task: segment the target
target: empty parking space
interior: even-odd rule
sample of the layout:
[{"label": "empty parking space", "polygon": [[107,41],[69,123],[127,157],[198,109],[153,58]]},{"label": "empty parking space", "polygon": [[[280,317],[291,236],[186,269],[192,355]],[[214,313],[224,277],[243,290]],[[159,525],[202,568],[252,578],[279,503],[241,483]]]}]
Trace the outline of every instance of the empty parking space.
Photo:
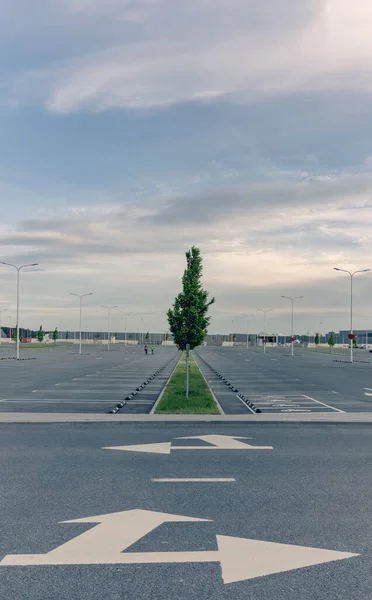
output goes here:
[{"label": "empty parking space", "polygon": [[[335,356],[325,354],[319,355],[304,351],[297,351],[293,357],[288,349],[268,349],[266,353],[259,349],[215,348],[204,347],[197,350],[201,366],[216,396],[227,413],[234,414],[249,411],[249,407],[237,399],[237,393],[244,395],[263,413],[358,412],[372,411],[372,396],[369,390],[372,386],[372,365],[368,363],[340,363]],[[217,374],[219,374],[234,386],[235,394]]]},{"label": "empty parking space", "polygon": [[2,384],[0,394],[0,412],[75,412],[98,413],[107,412],[146,382],[145,387],[137,391],[135,396],[121,408],[122,412],[149,413],[177,360],[177,352],[175,348],[157,347],[154,355],[145,355],[142,348],[116,347],[109,352],[97,347],[86,349],[81,356],[67,348],[53,348],[27,351],[33,359],[25,361],[3,360],[0,366],[0,373]]}]

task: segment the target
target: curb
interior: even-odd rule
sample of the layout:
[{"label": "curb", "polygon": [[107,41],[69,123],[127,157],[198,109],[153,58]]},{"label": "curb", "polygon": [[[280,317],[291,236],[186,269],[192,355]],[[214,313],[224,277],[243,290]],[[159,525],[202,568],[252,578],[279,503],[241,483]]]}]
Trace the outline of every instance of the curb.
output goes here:
[{"label": "curb", "polygon": [[117,404],[114,408],[109,411],[108,410],[109,414],[117,414],[124,405],[130,400],[134,397],[147,385],[158,375],[167,367],[174,358],[173,357],[169,360],[161,367],[156,371],[146,380],[135,389],[132,393],[125,397],[125,399]]},{"label": "curb", "polygon": [[[204,374],[200,368],[200,367],[194,357],[195,363],[196,363],[203,378],[205,382],[208,387],[211,394],[217,406],[220,411],[220,414],[223,415],[225,414],[222,408],[213,391],[205,377]],[[195,351],[196,357],[197,355],[199,359],[200,358],[197,354]]]},{"label": "curb", "polygon": [[229,381],[224,377],[215,369],[202,357],[196,352],[195,353],[199,359],[204,362],[207,367],[229,387],[232,392],[237,393],[237,397],[250,409],[252,413],[256,414],[261,413],[261,410],[254,405],[247,397],[240,393],[238,389]]},{"label": "curb", "polygon": [[157,407],[172,377],[182,357],[183,353],[181,351],[181,355],[177,361],[175,366],[173,370],[160,393],[157,400],[156,401],[148,415],[154,415]]}]

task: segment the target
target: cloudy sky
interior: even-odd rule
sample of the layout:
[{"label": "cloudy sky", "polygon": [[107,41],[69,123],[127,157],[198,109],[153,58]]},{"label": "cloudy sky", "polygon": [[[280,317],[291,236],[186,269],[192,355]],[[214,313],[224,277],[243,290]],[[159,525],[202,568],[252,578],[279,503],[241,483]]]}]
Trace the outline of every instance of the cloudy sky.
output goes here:
[{"label": "cloudy sky", "polygon": [[[77,304],[69,292],[95,294],[85,302],[85,329],[105,329],[106,315],[100,304],[117,305],[113,329],[124,329],[122,311],[133,313],[127,328],[139,329],[141,317],[147,329],[166,330],[165,312],[179,291],[187,248],[196,243],[204,256],[204,285],[216,298],[210,332],[246,331],[243,313],[259,315],[257,308],[273,308],[269,329],[289,333],[291,304],[280,295],[303,295],[296,308],[297,332],[348,328],[349,277],[332,271],[334,266],[354,270],[372,267],[372,35],[372,2],[361,0],[135,0],[1,0],[2,35],[0,41],[0,195],[1,211],[0,260],[21,264],[35,261],[40,265],[21,276],[22,326],[76,328]],[[372,273],[355,277],[355,326],[362,328],[371,314]],[[15,321],[15,270],[0,266],[0,306],[9,310],[3,314],[3,325]],[[250,331],[262,331],[262,317],[251,317]]]}]

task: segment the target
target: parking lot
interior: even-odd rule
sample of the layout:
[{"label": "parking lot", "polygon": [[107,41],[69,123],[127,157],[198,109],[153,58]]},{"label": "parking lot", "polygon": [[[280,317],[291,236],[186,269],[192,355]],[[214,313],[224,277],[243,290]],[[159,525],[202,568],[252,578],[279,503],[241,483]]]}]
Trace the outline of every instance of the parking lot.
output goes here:
[{"label": "parking lot", "polygon": [[[264,354],[262,349],[230,348],[213,348],[204,347],[197,349],[199,363],[213,391],[226,414],[245,414],[250,411],[249,407],[236,396],[238,392],[243,394],[263,413],[368,412],[372,410],[372,364],[371,355],[367,353],[363,356],[364,362],[348,363],[347,357],[322,353],[318,354],[297,348],[292,356],[289,348],[268,348]],[[224,376],[239,391],[234,393],[211,369]]]},{"label": "parking lot", "polygon": [[176,363],[178,353],[175,348],[163,347],[156,347],[154,355],[145,355],[142,347],[133,347],[115,346],[109,351],[104,346],[84,346],[82,355],[78,354],[76,348],[56,347],[28,349],[23,351],[21,357],[26,360],[17,361],[9,358],[15,353],[7,349],[1,349],[0,356],[5,359],[0,361],[0,412],[35,412],[100,413],[108,411],[165,366],[151,381],[121,408],[121,412],[149,413]]}]

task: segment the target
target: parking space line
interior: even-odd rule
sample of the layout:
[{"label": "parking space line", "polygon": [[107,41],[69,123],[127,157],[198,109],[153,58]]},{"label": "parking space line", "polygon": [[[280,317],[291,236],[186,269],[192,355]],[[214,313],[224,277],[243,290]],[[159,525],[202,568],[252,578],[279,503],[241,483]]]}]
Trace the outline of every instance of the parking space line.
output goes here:
[{"label": "parking space line", "polygon": [[322,405],[335,411],[338,412],[345,414],[346,411],[333,407],[327,404],[317,400],[311,397],[304,395],[304,397],[314,401],[316,403]]}]

